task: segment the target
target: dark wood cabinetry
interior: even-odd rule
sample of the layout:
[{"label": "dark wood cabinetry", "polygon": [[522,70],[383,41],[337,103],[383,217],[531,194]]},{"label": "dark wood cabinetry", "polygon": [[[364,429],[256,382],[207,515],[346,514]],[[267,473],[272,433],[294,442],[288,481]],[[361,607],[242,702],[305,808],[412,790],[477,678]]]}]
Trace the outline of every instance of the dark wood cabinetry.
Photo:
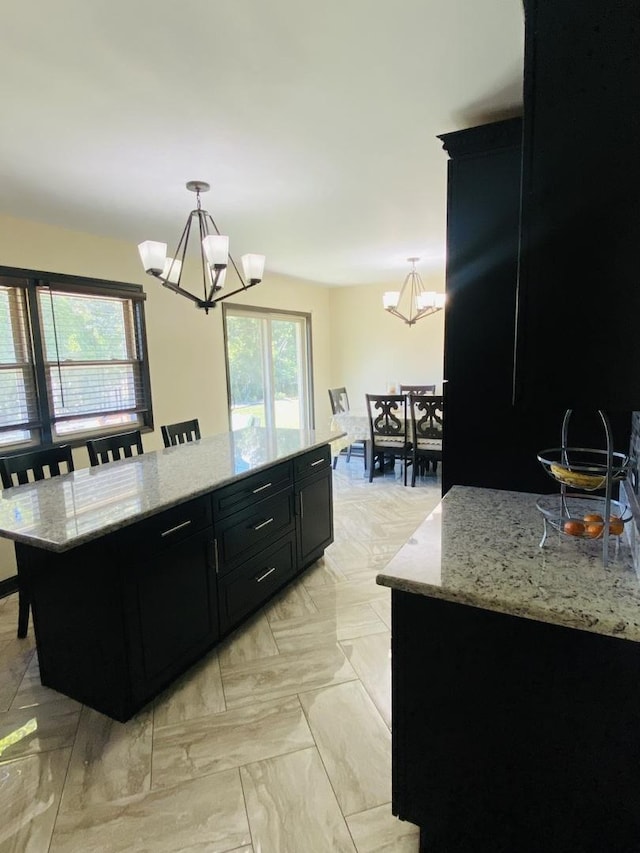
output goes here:
[{"label": "dark wood cabinetry", "polygon": [[640,751],[637,718],[640,695],[637,674],[640,651],[637,643],[409,593],[392,590],[392,668],[393,762],[392,813],[421,827],[421,850],[425,853],[596,853],[633,853],[640,841],[640,813],[634,805],[640,793],[638,766]]},{"label": "dark wood cabinetry", "polygon": [[320,555],[333,540],[332,475],[329,445],[324,445],[94,540],[59,554],[18,542],[16,548],[20,573],[31,596],[42,683],[121,721],[126,720]]},{"label": "dark wood cabinetry", "polygon": [[326,510],[332,506],[332,475],[330,449],[326,447],[305,455],[296,460],[295,488],[296,502],[298,510],[298,559],[301,566],[306,566],[322,555],[326,547],[333,542],[333,513]]},{"label": "dark wood cabinetry", "polygon": [[516,364],[516,400],[530,411],[541,405],[624,411],[640,410],[640,339],[635,322],[640,313],[637,248],[640,243],[640,118],[637,106],[640,76],[640,13],[637,0],[616,0],[611,4],[594,0],[525,0],[525,44],[522,230],[518,301],[518,348]]},{"label": "dark wood cabinetry", "polygon": [[[560,445],[562,419],[566,406],[546,396],[547,378],[543,369],[528,381],[536,385],[539,403],[532,409],[513,405],[514,350],[516,338],[516,302],[519,257],[520,185],[522,146],[522,123],[520,117],[439,136],[450,158],[448,166],[447,256],[444,362],[446,423],[443,439],[443,493],[456,484],[542,493],[557,491],[557,486],[543,471],[535,455],[542,449]],[[579,446],[604,447],[605,437],[594,403],[573,418],[570,441]],[[571,374],[576,351],[569,338],[546,335],[540,345],[568,366]],[[624,450],[628,446],[630,417],[622,412],[612,416],[616,448]]]}]

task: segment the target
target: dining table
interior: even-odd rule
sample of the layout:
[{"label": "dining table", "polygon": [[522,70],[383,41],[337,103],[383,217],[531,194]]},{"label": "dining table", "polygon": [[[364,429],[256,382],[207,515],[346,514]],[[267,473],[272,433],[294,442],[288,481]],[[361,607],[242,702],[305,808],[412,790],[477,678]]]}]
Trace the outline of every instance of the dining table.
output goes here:
[{"label": "dining table", "polygon": [[[347,412],[336,413],[332,417],[330,425],[331,430],[346,434],[346,438],[336,440],[341,443],[340,447],[332,445],[332,452],[339,453],[342,448],[357,441],[363,441],[365,445],[365,457],[369,459],[370,428],[368,413],[364,410],[351,410]],[[420,449],[436,453],[442,453],[442,439],[421,439]],[[411,418],[407,417],[407,435],[408,441],[413,442],[413,432]]]}]

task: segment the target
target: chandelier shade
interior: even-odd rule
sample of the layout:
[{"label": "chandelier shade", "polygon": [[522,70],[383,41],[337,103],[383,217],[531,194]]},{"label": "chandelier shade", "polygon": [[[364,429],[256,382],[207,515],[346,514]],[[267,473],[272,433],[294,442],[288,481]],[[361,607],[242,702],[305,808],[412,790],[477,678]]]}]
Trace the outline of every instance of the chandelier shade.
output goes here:
[{"label": "chandelier shade", "polygon": [[[167,256],[167,243],[147,240],[138,245],[139,254],[145,271],[159,279],[163,286],[189,299],[207,313],[220,301],[252,287],[262,281],[265,259],[264,255],[248,254],[241,257],[244,278],[229,252],[229,237],[221,234],[210,214],[202,209],[200,195],[210,189],[209,183],[201,181],[189,181],[185,187],[190,191],[196,193],[197,205],[190,213],[173,256]],[[202,273],[202,296],[197,296],[181,284],[192,224],[196,219],[200,243],[200,258]],[[221,295],[229,262],[233,267],[242,286]]]},{"label": "chandelier shade", "polygon": [[[406,260],[412,264],[412,268],[406,277],[399,291],[388,291],[383,294],[383,306],[386,311],[401,319],[410,326],[414,324],[420,319],[443,309],[445,304],[445,294],[425,290],[421,277],[415,269],[415,265],[419,258],[413,257]],[[400,308],[404,308],[404,312]]]}]

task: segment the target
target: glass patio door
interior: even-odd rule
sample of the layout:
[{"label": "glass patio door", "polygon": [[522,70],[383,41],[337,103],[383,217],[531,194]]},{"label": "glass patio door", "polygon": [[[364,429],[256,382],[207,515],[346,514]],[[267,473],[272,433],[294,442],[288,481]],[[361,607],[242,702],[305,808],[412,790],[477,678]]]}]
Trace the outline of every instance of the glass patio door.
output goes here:
[{"label": "glass patio door", "polygon": [[311,427],[310,382],[310,323],[308,315],[276,312],[224,305],[225,336],[230,420],[232,430],[251,425],[268,427],[307,428]]}]

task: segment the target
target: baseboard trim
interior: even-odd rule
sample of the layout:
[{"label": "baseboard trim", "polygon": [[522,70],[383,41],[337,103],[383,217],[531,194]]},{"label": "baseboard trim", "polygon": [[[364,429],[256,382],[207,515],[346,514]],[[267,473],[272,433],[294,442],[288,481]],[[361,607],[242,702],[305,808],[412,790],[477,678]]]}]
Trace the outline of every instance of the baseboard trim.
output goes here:
[{"label": "baseboard trim", "polygon": [[0,581],[0,599],[14,593],[18,590],[18,584],[17,575],[16,575]]}]

